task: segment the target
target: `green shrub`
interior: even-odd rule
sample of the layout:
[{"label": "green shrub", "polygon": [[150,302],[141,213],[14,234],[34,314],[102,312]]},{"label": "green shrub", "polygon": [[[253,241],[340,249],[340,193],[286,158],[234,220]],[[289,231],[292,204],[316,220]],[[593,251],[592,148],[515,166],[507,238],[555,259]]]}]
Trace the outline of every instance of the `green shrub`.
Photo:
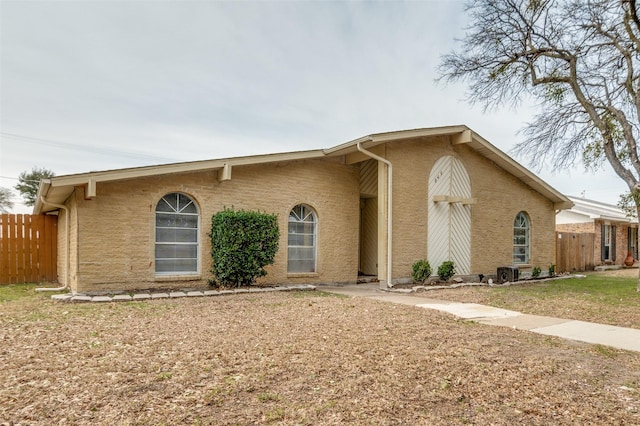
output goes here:
[{"label": "green shrub", "polygon": [[430,265],[428,261],[424,259],[415,262],[412,266],[412,277],[414,282],[419,283],[423,283],[430,277],[432,270]]},{"label": "green shrub", "polygon": [[548,273],[549,277],[554,277],[555,275],[555,264],[551,264],[548,269]]},{"label": "green shrub", "polygon": [[265,266],[272,264],[278,248],[279,232],[277,219],[276,215],[251,211],[226,209],[213,215],[210,235],[211,239],[212,271],[214,278],[209,284],[236,287],[242,285],[250,285],[258,278],[266,275]]},{"label": "green shrub", "polygon": [[536,266],[532,268],[532,278],[538,278],[541,274],[541,268],[537,266]]},{"label": "green shrub", "polygon": [[455,275],[455,266],[453,261],[445,261],[439,266],[437,271],[439,278],[443,281],[447,281]]}]

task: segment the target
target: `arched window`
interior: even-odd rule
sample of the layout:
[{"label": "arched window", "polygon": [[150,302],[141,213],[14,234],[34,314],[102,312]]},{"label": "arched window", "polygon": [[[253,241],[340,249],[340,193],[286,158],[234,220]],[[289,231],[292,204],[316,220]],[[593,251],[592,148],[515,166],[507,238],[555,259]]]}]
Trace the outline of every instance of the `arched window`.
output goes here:
[{"label": "arched window", "polygon": [[171,193],[166,195],[158,202],[155,212],[156,219],[155,226],[155,270],[157,275],[186,275],[198,273],[199,217],[198,209],[194,202],[189,196],[179,193]]},{"label": "arched window", "polygon": [[530,255],[530,223],[529,218],[525,212],[519,212],[516,216],[514,222],[513,245],[513,264],[525,264],[529,263]]},{"label": "arched window", "polygon": [[307,273],[316,271],[316,262],[317,220],[314,211],[309,207],[305,205],[297,205],[290,212],[288,223],[288,273]]}]

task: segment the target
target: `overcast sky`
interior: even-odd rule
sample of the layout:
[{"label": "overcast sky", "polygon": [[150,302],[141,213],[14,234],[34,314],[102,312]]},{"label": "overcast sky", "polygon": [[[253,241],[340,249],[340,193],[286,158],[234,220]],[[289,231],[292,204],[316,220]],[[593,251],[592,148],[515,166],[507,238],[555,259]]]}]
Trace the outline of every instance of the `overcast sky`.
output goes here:
[{"label": "overcast sky", "polygon": [[[507,153],[523,138],[517,133],[533,115],[532,107],[486,113],[465,103],[465,85],[447,86],[435,83],[440,56],[456,47],[456,37],[462,37],[466,23],[463,1],[382,2],[256,1],[0,1],[0,187],[14,187],[18,174],[35,166],[51,169],[58,175],[172,162],[326,148],[372,133],[426,127],[465,124]],[[615,204],[626,187],[608,165],[595,175],[578,165],[565,172],[535,171],[560,192]],[[31,212],[17,202],[13,212]],[[526,159],[514,157],[527,167]]]}]

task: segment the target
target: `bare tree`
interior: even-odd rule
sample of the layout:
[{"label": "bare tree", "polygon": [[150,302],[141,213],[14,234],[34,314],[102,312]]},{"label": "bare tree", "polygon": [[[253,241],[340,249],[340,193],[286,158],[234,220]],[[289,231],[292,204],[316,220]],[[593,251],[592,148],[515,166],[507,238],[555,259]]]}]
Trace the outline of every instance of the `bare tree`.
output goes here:
[{"label": "bare tree", "polygon": [[[515,147],[515,152],[528,158],[534,168],[546,164],[557,170],[575,165],[576,159],[582,159],[586,167],[595,167],[607,161],[630,190],[622,199],[632,202],[636,215],[640,209],[640,161],[637,143],[640,123],[640,21],[635,0],[479,0],[469,2],[466,9],[470,17],[470,23],[460,49],[443,56],[440,66],[441,80],[448,82],[465,81],[469,82],[469,101],[489,109],[505,105],[516,106],[526,98],[537,102],[540,113],[523,130],[526,139]],[[640,275],[637,288],[640,293]]]},{"label": "bare tree", "polygon": [[0,213],[6,213],[13,208],[13,203],[11,199],[13,194],[9,188],[0,187]]}]

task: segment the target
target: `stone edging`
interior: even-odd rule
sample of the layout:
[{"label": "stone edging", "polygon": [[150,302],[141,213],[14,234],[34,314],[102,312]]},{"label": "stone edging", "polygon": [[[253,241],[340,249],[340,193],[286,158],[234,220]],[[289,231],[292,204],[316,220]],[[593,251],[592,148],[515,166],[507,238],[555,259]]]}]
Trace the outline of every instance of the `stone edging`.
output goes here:
[{"label": "stone edging", "polygon": [[512,282],[506,282],[501,284],[477,283],[470,282],[468,283],[459,283],[443,286],[415,286],[409,289],[396,289],[392,288],[382,289],[382,291],[400,293],[411,293],[436,290],[454,289],[464,287],[482,286],[487,287],[504,287],[535,283],[547,281],[552,281],[573,278],[585,278],[585,275],[575,274],[563,275],[551,278],[537,279],[529,279]]},{"label": "stone edging", "polygon": [[259,293],[263,293],[283,291],[311,291],[317,288],[312,285],[285,285],[283,286],[251,288],[241,288],[230,290],[179,291],[165,292],[144,292],[129,294],[105,295],[98,295],[94,296],[78,293],[72,293],[52,295],[51,297],[54,301],[65,302],[80,302],[91,303],[120,302],[178,298],[191,297],[206,297],[227,295],[234,294]]}]

